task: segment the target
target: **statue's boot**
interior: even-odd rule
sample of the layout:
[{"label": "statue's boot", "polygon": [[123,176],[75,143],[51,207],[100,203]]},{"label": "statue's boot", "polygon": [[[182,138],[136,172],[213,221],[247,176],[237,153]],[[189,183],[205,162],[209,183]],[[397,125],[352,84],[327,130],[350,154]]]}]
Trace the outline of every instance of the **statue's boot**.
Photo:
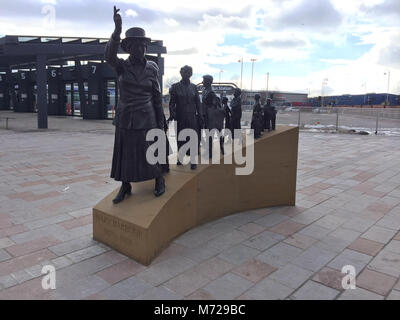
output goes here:
[{"label": "statue's boot", "polygon": [[224,155],[225,155],[224,146],[224,138],[222,137],[220,137],[220,144],[221,154]]},{"label": "statue's boot", "polygon": [[116,204],[120,203],[121,202],[125,199],[125,196],[127,196],[131,195],[131,192],[132,188],[130,183],[124,182],[123,182],[119,192],[115,198],[113,199],[113,203]]},{"label": "statue's boot", "polygon": [[156,178],[156,180],[154,194],[157,197],[159,197],[165,193],[165,180],[163,176]]},{"label": "statue's boot", "polygon": [[168,174],[170,171],[169,163],[165,164],[163,164],[161,165],[162,171],[163,173]]},{"label": "statue's boot", "polygon": [[213,143],[213,137],[209,137],[209,159],[212,159]]},{"label": "statue's boot", "polygon": [[191,170],[196,170],[197,168],[197,164],[191,164]]}]

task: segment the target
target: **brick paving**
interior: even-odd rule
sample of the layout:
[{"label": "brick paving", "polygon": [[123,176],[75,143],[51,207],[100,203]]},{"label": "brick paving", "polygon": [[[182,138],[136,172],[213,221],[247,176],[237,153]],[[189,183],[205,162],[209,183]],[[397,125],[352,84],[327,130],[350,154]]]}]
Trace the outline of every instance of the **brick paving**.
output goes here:
[{"label": "brick paving", "polygon": [[[109,121],[84,121],[80,119],[53,117],[49,119],[50,131],[34,130],[35,115],[17,114],[10,130],[0,130],[0,299],[268,299],[400,299],[400,141],[398,137],[366,136],[340,134],[300,133],[297,197],[297,206],[271,208],[239,213],[196,228],[178,237],[148,268],[93,240],[91,210],[96,203],[119,185],[109,178],[113,141],[113,127]],[[46,291],[41,288],[42,266],[51,264],[56,268],[57,289]],[[344,274],[340,272],[345,265],[355,266],[357,275],[355,290],[344,290],[341,285]]]}]

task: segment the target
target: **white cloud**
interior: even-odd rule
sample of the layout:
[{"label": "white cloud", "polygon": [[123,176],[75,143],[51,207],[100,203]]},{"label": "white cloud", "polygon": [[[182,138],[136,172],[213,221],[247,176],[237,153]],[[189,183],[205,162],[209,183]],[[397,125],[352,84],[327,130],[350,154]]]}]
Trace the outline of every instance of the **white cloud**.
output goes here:
[{"label": "white cloud", "polygon": [[248,24],[247,19],[236,17],[230,16],[232,17],[225,17],[221,14],[214,16],[209,15],[204,13],[202,20],[199,21],[199,25],[201,29],[205,30],[218,28],[219,29],[225,29],[225,31],[232,29],[238,29],[243,31],[249,28]]},{"label": "white cloud", "polygon": [[[310,91],[316,94],[321,91],[321,83],[324,78],[329,78],[329,87],[336,93],[358,93],[363,91],[362,83],[367,82],[367,91],[386,92],[387,83],[383,74],[387,69],[391,70],[391,92],[400,93],[400,28],[399,19],[393,18],[397,11],[399,0],[290,0],[286,1],[268,0],[254,0],[250,3],[242,0],[221,1],[205,0],[200,2],[175,0],[168,1],[152,0],[97,0],[95,7],[92,0],[47,0],[39,1],[15,0],[3,4],[0,14],[0,31],[5,34],[23,34],[108,37],[113,29],[112,8],[115,3],[125,13],[123,17],[124,29],[133,26],[143,27],[151,38],[162,40],[170,53],[165,56],[165,79],[178,76],[180,67],[187,63],[194,68],[193,82],[201,81],[201,75],[208,73],[216,76],[220,68],[224,68],[229,64],[237,64],[237,69],[230,73],[226,72],[221,76],[230,79],[234,73],[240,73],[240,66],[237,62],[242,55],[247,62],[252,58],[256,58],[258,62],[267,60],[271,64],[289,61],[301,64],[312,56],[318,61],[328,63],[326,69],[291,77],[283,76],[279,74],[271,74],[270,84],[273,89]],[[370,50],[357,59],[348,59],[344,53],[340,58],[331,57],[319,59],[318,44],[322,42],[335,48],[339,46],[345,48],[349,37],[360,39],[360,44],[367,44],[372,46]],[[48,30],[42,27],[41,7],[47,3],[55,4],[57,11],[56,28]],[[244,45],[232,43],[224,44],[225,35],[239,35],[243,38],[251,39],[252,43]],[[266,88],[266,80],[264,76],[256,76],[254,80],[254,88]],[[248,69],[242,79],[248,88],[251,80]]]},{"label": "white cloud", "polygon": [[41,0],[41,3],[46,4],[56,5],[57,4],[57,0]]},{"label": "white cloud", "polygon": [[129,9],[125,11],[126,15],[126,16],[137,17],[138,15],[138,13],[132,9]]},{"label": "white cloud", "polygon": [[282,29],[291,28],[297,29],[301,28],[310,32],[331,32],[341,24],[343,18],[330,1],[300,0],[302,1],[293,1],[294,5],[281,11],[280,15],[275,17],[268,16],[266,21],[271,21],[274,28]]},{"label": "white cloud", "polygon": [[175,27],[180,25],[181,24],[174,19],[172,18],[165,18],[164,21],[168,26]]},{"label": "white cloud", "polygon": [[334,65],[347,65],[351,63],[352,61],[353,60],[345,59],[320,59],[320,61],[328,63]]}]

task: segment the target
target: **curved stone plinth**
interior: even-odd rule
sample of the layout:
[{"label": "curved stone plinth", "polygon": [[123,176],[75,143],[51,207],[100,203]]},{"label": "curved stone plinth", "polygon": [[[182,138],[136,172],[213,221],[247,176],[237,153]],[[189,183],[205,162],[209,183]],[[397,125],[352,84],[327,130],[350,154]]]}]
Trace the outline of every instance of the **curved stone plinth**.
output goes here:
[{"label": "curved stone plinth", "polygon": [[183,167],[171,166],[171,171],[166,177],[166,192],[160,199],[153,196],[154,181],[132,184],[133,195],[118,205],[113,205],[112,200],[118,193],[117,189],[101,201],[93,209],[93,236],[95,240],[102,242],[122,253],[146,265],[150,264],[153,259],[176,237],[196,226],[234,213],[249,210],[281,205],[295,206],[298,145],[298,136],[299,132],[297,127],[278,126],[276,131],[264,134],[262,138],[255,141],[254,148],[254,172],[250,175],[235,175],[236,164],[218,164],[200,165],[196,171],[191,171],[188,166]]}]

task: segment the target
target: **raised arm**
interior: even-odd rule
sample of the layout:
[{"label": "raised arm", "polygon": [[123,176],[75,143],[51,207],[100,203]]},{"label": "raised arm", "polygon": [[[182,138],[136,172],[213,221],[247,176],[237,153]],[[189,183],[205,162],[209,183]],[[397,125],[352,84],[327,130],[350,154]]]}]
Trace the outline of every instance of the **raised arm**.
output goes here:
[{"label": "raised arm", "polygon": [[122,66],[123,60],[118,58],[117,55],[120,43],[121,38],[120,37],[122,30],[122,19],[119,13],[120,9],[118,9],[114,5],[114,18],[115,28],[113,33],[109,41],[106,46],[105,53],[105,58],[106,62],[116,69],[117,73],[120,73],[122,70]]}]

